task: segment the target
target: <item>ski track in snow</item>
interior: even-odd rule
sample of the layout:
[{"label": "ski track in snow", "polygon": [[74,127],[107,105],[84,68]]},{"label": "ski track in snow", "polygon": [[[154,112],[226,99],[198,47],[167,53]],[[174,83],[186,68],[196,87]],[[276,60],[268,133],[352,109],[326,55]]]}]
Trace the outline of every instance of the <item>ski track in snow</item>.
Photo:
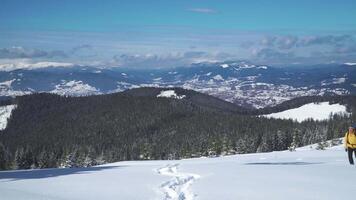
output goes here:
[{"label": "ski track in snow", "polygon": [[196,174],[186,173],[182,173],[178,172],[178,168],[179,164],[169,164],[157,170],[158,173],[162,175],[167,176],[173,177],[172,179],[163,183],[160,187],[162,191],[163,191],[165,195],[164,200],[193,200],[196,195],[191,192],[190,187],[192,185],[194,181],[198,179],[200,176]]}]

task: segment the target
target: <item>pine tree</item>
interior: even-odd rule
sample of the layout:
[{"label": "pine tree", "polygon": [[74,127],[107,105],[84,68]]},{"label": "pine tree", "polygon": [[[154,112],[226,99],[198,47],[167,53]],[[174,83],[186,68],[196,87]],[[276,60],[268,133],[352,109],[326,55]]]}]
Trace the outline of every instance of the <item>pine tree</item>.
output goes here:
[{"label": "pine tree", "polygon": [[0,171],[2,168],[2,170],[7,169],[11,166],[9,166],[10,160],[10,156],[8,151],[2,143],[0,141]]},{"label": "pine tree", "polygon": [[298,146],[299,148],[299,146],[301,142],[301,137],[300,130],[296,129],[295,128],[293,135],[292,142],[290,146],[288,148],[289,151],[295,151]]}]

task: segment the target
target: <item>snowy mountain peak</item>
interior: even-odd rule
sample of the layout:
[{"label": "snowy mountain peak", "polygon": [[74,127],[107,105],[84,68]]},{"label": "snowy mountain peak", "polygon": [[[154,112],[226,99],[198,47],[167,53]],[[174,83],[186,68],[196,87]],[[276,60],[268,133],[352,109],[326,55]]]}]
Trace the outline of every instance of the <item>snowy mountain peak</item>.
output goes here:
[{"label": "snowy mountain peak", "polygon": [[25,90],[21,90],[21,91],[12,89],[12,85],[17,81],[20,81],[20,79],[12,79],[7,81],[1,82],[0,83],[0,96],[20,96],[25,94],[29,94],[31,93],[30,88],[28,88]]},{"label": "snowy mountain peak", "polygon": [[0,82],[0,88],[10,88],[12,84],[16,79],[11,79],[13,80],[3,81],[5,82]]}]

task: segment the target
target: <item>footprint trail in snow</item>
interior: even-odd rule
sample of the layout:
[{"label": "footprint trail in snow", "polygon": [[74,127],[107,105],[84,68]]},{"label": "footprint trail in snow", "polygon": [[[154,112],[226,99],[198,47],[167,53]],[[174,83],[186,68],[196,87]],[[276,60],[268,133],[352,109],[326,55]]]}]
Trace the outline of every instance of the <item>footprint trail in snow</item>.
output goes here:
[{"label": "footprint trail in snow", "polygon": [[197,180],[200,176],[196,174],[186,173],[182,173],[178,172],[178,168],[179,164],[176,164],[172,165],[170,164],[157,170],[159,174],[172,177],[172,179],[163,183],[161,186],[162,191],[164,192],[165,196],[164,200],[193,200],[195,196],[190,189],[190,187],[196,179]]}]

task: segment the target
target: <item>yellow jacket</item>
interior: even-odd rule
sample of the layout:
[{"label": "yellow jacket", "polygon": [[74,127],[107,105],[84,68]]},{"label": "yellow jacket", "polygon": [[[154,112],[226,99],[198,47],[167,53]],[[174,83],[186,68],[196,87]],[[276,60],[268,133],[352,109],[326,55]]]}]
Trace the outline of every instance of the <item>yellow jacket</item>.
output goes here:
[{"label": "yellow jacket", "polygon": [[346,149],[348,147],[351,148],[356,148],[356,136],[355,134],[346,132],[344,139],[344,143]]}]

